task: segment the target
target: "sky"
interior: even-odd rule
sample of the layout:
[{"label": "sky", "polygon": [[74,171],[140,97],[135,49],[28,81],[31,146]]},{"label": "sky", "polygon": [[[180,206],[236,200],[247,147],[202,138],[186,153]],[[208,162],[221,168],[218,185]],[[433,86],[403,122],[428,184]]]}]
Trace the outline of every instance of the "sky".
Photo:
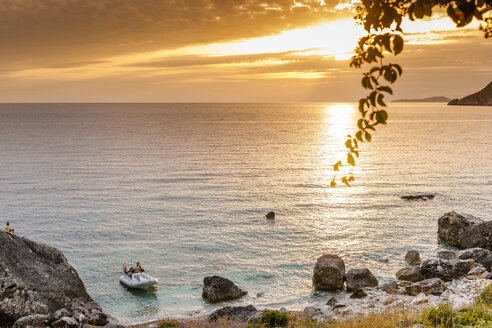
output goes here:
[{"label": "sky", "polygon": [[[364,33],[353,19],[354,3],[345,0],[62,0],[0,0],[0,102],[292,102],[355,101],[365,93],[359,84],[362,70],[349,67],[349,60],[358,40]],[[416,98],[434,96],[461,97],[479,90],[492,80],[492,40],[484,39],[475,21],[466,28],[457,29],[449,18],[436,14],[431,21],[404,22],[406,45],[402,55],[387,58],[387,62],[398,63],[404,67],[404,75],[394,86],[395,98]]]}]

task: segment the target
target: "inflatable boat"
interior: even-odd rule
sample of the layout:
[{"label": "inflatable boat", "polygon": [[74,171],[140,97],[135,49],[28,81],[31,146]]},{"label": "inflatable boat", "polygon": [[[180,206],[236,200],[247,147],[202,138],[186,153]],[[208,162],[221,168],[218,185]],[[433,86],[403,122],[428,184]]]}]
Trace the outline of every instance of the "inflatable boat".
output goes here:
[{"label": "inflatable boat", "polygon": [[128,287],[132,288],[141,289],[146,289],[151,287],[157,284],[158,280],[147,274],[142,272],[138,273],[135,273],[124,275],[120,277],[120,282]]}]

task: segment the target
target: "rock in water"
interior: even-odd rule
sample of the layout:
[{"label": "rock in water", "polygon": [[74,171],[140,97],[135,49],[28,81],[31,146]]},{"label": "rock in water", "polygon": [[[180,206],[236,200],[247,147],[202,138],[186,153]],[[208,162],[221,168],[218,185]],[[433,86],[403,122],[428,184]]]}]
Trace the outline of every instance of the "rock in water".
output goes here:
[{"label": "rock in water", "polygon": [[455,260],[433,259],[428,259],[421,264],[420,271],[421,275],[426,279],[431,278],[439,278],[444,281],[450,281],[454,279],[459,278],[467,274],[473,266],[473,260]]},{"label": "rock in water", "polygon": [[230,280],[219,276],[213,276],[211,277],[205,277],[203,281],[204,284],[202,296],[212,303],[215,303],[229,300],[233,300],[241,297],[247,294],[247,292],[239,288]]},{"label": "rock in water", "polygon": [[326,254],[317,259],[317,262],[314,268],[312,281],[314,286],[317,290],[326,290],[330,291],[337,290],[341,290],[343,286],[344,279],[345,273],[345,267],[344,262],[339,256],[328,254]]},{"label": "rock in water", "polygon": [[397,271],[395,275],[398,279],[399,280],[404,281],[417,282],[423,280],[423,278],[420,272],[420,268],[415,267],[413,268],[403,268]]},{"label": "rock in water", "polygon": [[258,310],[252,305],[247,306],[238,306],[240,307],[230,306],[224,307],[215,311],[209,315],[208,319],[212,322],[222,318],[226,317],[232,320],[243,322],[247,322]]},{"label": "rock in water", "polygon": [[416,265],[420,263],[421,261],[419,252],[415,250],[409,250],[406,255],[405,258],[405,262],[406,262],[411,265]]},{"label": "rock in water", "polygon": [[485,221],[469,215],[462,215],[454,212],[444,214],[438,221],[438,235],[449,243],[462,248],[471,248],[478,247],[492,250],[492,221]]},{"label": "rock in water", "polygon": [[266,215],[267,220],[268,219],[275,219],[275,214],[273,211],[268,213]]},{"label": "rock in water", "polygon": [[346,276],[347,290],[350,291],[354,291],[361,288],[366,287],[374,287],[378,286],[378,281],[370,271],[366,268],[362,269],[352,269],[347,272]]},{"label": "rock in water", "polygon": [[442,280],[438,278],[433,278],[431,279],[427,279],[410,285],[405,287],[406,294],[415,296],[421,293],[436,295],[441,295],[447,288],[446,284]]},{"label": "rock in water", "polygon": [[366,291],[362,288],[355,290],[353,294],[349,297],[353,299],[355,298],[357,299],[359,298],[363,298],[367,296],[368,295]]},{"label": "rock in water", "polygon": [[424,201],[436,198],[434,194],[426,194],[424,195],[413,195],[401,196],[401,199],[408,200],[422,200]]},{"label": "rock in water", "polygon": [[47,315],[54,319],[55,313],[59,310],[65,308],[73,317],[85,309],[90,324],[104,326],[107,322],[107,316],[88,294],[83,283],[75,270],[68,262],[61,251],[47,245],[34,242],[24,237],[13,239],[6,234],[0,232],[0,296],[0,327],[11,326],[20,319],[29,320],[28,316],[35,315]]},{"label": "rock in water", "polygon": [[473,94],[460,99],[454,99],[449,102],[448,105],[479,105],[492,106],[492,81],[486,87],[479,91]]}]

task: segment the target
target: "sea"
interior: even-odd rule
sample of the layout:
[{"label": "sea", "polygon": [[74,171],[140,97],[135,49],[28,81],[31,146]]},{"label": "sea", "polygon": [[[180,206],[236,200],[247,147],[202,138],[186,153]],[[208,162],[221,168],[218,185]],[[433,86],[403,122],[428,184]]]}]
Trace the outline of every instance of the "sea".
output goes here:
[{"label": "sea", "polygon": [[[362,144],[356,167],[343,168],[355,176],[352,186],[330,187],[335,162],[346,159],[345,137],[355,132],[358,112],[356,103],[214,104],[59,104],[0,104],[0,220],[9,221],[19,235],[59,248],[78,272],[90,295],[104,310],[124,323],[137,323],[159,318],[206,314],[221,306],[252,304],[259,308],[301,309],[309,305],[324,304],[331,294],[314,292],[312,285],[312,271],[317,258],[324,254],[336,254],[343,258],[347,269],[368,267],[381,282],[394,279],[394,273],[403,266],[405,253],[411,249],[418,250],[424,259],[445,246],[437,238],[437,220],[443,214],[454,210],[490,220],[492,215],[492,107],[448,106],[443,103],[390,103],[389,123],[376,129],[372,142]],[[212,305],[201,298],[203,277],[220,274],[248,291],[247,296],[235,301]],[[119,283],[122,267],[134,265],[139,260],[148,273],[159,279],[158,287],[149,291],[132,291]],[[435,199],[424,201],[404,201],[401,195],[436,194]],[[275,221],[264,218],[270,210],[276,213]]]}]

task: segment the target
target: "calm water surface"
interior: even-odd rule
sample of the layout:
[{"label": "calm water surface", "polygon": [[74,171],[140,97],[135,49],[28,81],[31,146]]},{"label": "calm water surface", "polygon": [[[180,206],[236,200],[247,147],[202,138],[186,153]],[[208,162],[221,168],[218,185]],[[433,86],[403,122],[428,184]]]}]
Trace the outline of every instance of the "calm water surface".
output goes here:
[{"label": "calm water surface", "polygon": [[[360,163],[354,171],[357,180],[353,187],[329,188],[333,164],[344,156],[344,136],[352,131],[358,114],[355,104],[0,104],[0,218],[11,221],[19,234],[60,248],[79,273],[92,297],[109,313],[128,323],[165,316],[187,315],[216,308],[201,299],[201,283],[204,276],[216,274],[228,277],[250,292],[247,297],[229,304],[254,304],[260,307],[302,308],[310,303],[325,302],[328,294],[314,295],[311,283],[312,269],[317,257],[327,252],[344,257],[347,269],[367,267],[381,280],[388,280],[402,264],[402,258],[408,249],[420,250],[424,257],[439,248],[436,232],[438,216],[453,209],[488,219],[492,218],[492,107],[449,107],[444,104],[391,104],[389,125],[380,129],[372,143],[364,145]],[[122,265],[139,259],[150,274],[160,279],[158,290],[152,293],[132,292],[118,283]],[[403,202],[399,196],[416,193],[438,193],[437,199],[425,202]],[[263,215],[272,210],[278,214],[275,222],[268,222]]]}]

